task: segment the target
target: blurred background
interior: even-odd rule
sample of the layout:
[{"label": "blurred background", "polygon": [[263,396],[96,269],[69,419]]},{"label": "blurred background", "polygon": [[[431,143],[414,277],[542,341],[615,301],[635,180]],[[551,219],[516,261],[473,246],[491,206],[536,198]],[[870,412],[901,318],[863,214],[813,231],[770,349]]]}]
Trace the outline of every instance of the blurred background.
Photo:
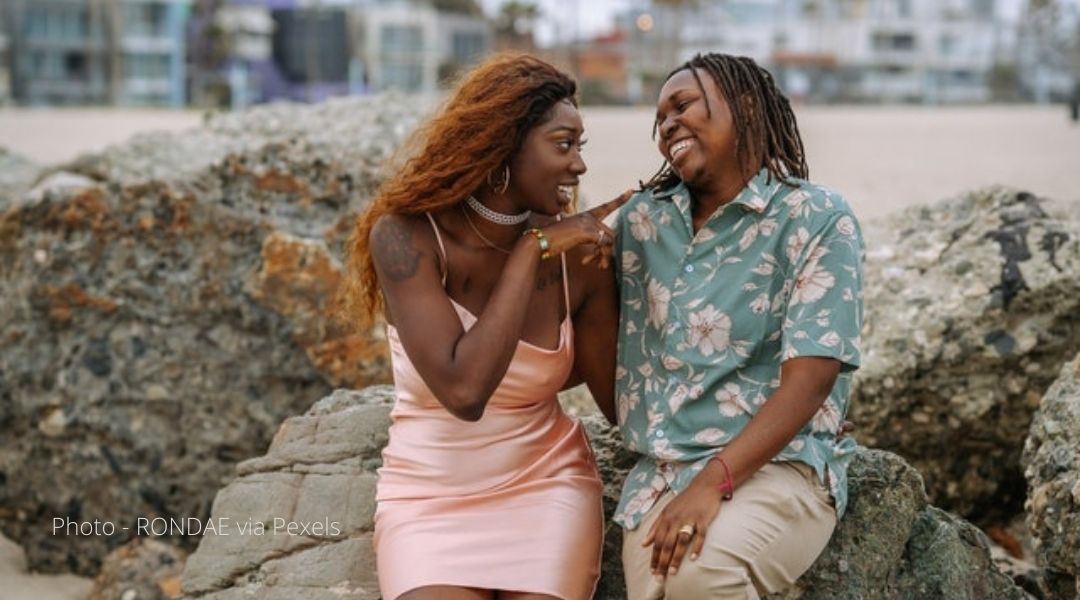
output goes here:
[{"label": "blurred background", "polygon": [[774,72],[793,99],[814,103],[904,103],[927,104],[1064,101],[1075,95],[1080,81],[1080,5],[1074,0],[545,0],[529,2],[481,0],[4,0],[0,18],[0,102],[28,106],[115,105],[141,107],[237,107],[280,99],[315,101],[338,95],[367,94],[393,88],[411,93],[434,94],[452,77],[493,50],[514,49],[537,53],[563,65],[580,79],[585,104],[636,104],[653,102],[659,83],[673,65],[701,50],[749,55]]}]

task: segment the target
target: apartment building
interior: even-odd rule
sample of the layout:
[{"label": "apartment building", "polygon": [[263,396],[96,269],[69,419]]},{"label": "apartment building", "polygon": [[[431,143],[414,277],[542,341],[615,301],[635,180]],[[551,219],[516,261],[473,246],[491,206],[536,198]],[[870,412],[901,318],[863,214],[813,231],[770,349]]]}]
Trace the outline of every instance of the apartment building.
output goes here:
[{"label": "apartment building", "polygon": [[189,0],[6,0],[9,38],[7,44],[10,54],[12,95],[20,103],[32,105],[74,105],[97,104],[161,105],[181,106],[184,102],[185,72],[185,24]]},{"label": "apartment building", "polygon": [[879,101],[935,103],[976,102],[990,100],[989,73],[1006,53],[1007,25],[998,16],[996,0],[731,0],[722,3],[676,4],[639,1],[619,18],[619,27],[628,32],[629,64],[630,89],[652,90],[668,68],[698,52],[714,51],[749,56],[771,69],[791,96],[819,101]]}]

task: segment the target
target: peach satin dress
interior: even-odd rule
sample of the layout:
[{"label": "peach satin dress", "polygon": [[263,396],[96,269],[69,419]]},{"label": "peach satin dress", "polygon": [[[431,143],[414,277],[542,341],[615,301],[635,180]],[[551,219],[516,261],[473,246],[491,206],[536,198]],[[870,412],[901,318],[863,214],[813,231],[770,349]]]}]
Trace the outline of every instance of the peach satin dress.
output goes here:
[{"label": "peach satin dress", "polygon": [[[561,324],[558,348],[551,351],[520,340],[506,374],[488,403],[483,417],[475,423],[456,418],[440,404],[411,363],[393,326],[387,327],[397,397],[378,482],[374,540],[380,589],[385,600],[393,600],[406,592],[423,586],[444,585],[541,593],[568,600],[590,599],[598,578],[602,540],[602,488],[594,458],[581,424],[564,413],[555,397],[570,373],[573,361],[573,330],[570,317],[565,262],[563,257],[563,282],[568,314]],[[451,299],[466,331],[478,319]],[[439,231],[432,219],[445,266],[449,265]]]}]

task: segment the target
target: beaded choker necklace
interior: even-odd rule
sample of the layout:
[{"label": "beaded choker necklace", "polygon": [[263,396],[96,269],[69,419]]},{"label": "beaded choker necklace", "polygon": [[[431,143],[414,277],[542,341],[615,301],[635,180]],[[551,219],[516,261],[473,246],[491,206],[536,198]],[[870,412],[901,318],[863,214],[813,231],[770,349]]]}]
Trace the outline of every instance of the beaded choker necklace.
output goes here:
[{"label": "beaded choker necklace", "polygon": [[525,222],[531,214],[531,211],[526,211],[515,215],[496,212],[481,203],[472,196],[469,196],[466,201],[467,206],[484,219],[500,225],[517,225]]}]

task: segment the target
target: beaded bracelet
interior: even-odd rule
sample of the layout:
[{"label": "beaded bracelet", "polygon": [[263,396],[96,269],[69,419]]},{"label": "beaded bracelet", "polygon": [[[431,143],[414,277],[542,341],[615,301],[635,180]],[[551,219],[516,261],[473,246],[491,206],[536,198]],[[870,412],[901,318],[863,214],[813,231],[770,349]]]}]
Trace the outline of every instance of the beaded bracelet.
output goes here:
[{"label": "beaded bracelet", "polygon": [[724,470],[726,478],[726,480],[718,485],[717,488],[721,493],[722,500],[730,500],[733,498],[734,484],[730,469],[725,461],[718,455],[713,457],[713,459],[720,463]]},{"label": "beaded bracelet", "polygon": [[541,253],[540,260],[545,260],[551,257],[549,249],[550,247],[549,241],[541,230],[537,228],[529,228],[522,235],[532,235],[537,239]]}]

